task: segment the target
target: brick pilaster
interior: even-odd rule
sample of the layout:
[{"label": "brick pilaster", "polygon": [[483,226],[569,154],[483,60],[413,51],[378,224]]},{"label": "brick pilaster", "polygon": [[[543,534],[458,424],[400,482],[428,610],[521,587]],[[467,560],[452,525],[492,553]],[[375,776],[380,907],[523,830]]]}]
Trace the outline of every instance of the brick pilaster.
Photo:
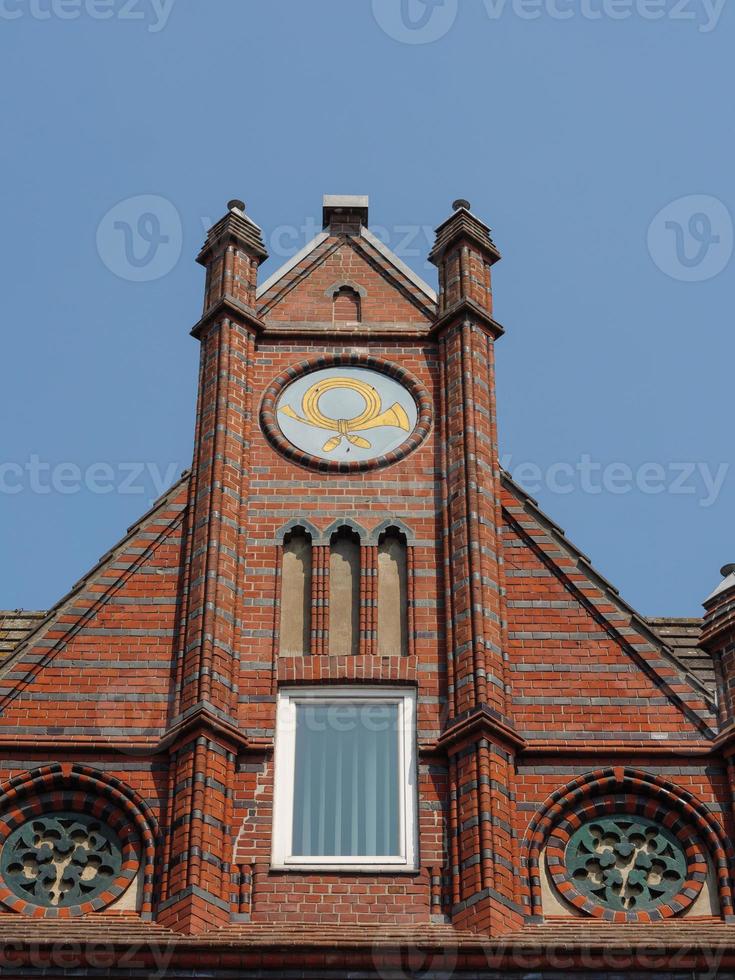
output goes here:
[{"label": "brick pilaster", "polygon": [[328,650],[328,633],[329,547],[322,545],[315,545],[312,549],[312,611],[311,654],[315,656],[321,656],[326,654]]},{"label": "brick pilaster", "polygon": [[360,610],[360,656],[373,656],[377,651],[377,617],[378,573],[378,548],[374,545],[364,545],[361,549]]},{"label": "brick pilaster", "polygon": [[503,330],[492,318],[491,266],[500,258],[486,226],[472,215],[466,202],[456,202],[454,215],[439,227],[431,259],[439,268],[439,314],[434,329],[441,348],[441,426],[444,466],[444,570],[446,575],[448,714],[441,742],[450,757],[450,856],[454,923],[460,926],[498,934],[513,927],[521,918],[516,904],[510,807],[513,798],[514,750],[520,740],[515,736],[507,705],[504,639],[505,623],[502,564],[499,552],[500,478],[497,442],[493,345]]},{"label": "brick pilaster", "polygon": [[174,716],[171,723],[172,741],[176,746],[171,768],[171,835],[160,921],[183,931],[197,931],[229,920],[231,841],[228,812],[235,766],[229,734],[237,741],[237,708],[239,665],[239,632],[243,542],[248,491],[252,377],[255,337],[261,326],[254,312],[257,268],[266,254],[258,228],[243,214],[241,202],[231,202],[228,214],[213,226],[198,260],[207,270],[203,317],[193,331],[201,343],[201,352],[195,445],[188,506],[189,528],[187,584]]}]

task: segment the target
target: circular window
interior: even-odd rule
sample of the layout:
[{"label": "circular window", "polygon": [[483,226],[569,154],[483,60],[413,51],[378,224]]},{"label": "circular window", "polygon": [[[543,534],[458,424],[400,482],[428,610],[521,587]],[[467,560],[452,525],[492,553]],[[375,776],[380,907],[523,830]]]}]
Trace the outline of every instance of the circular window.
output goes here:
[{"label": "circular window", "polygon": [[348,359],[335,358],[329,366],[305,364],[282,374],[267,390],[261,410],[261,423],[266,434],[280,451],[298,462],[321,469],[334,469],[340,471],[360,470],[395,462],[405,456],[425,438],[430,426],[431,412],[428,394],[421,384],[401,368],[372,358],[353,357]]},{"label": "circular window", "polygon": [[[624,813],[598,802],[571,814],[558,825],[549,838],[546,857],[549,872],[560,893],[567,901],[586,913],[612,921],[653,921],[679,914],[693,903],[700,893],[707,875],[706,857],[692,828],[677,815],[665,813],[657,820],[639,813]],[[635,808],[639,810],[650,809],[641,801]]]},{"label": "circular window", "polygon": [[586,823],[574,833],[567,848],[566,858],[567,868],[578,890],[608,908],[623,911],[654,908],[671,900],[680,892],[687,876],[687,858],[681,842],[666,829],[643,817],[628,817],[615,815]]},{"label": "circular window", "polygon": [[98,820],[86,814],[62,812],[31,819],[17,827],[8,837],[3,846],[0,867],[6,886],[17,896],[38,906],[60,908],[79,905],[95,898],[111,886],[121,871],[123,849],[120,839],[113,830]]}]

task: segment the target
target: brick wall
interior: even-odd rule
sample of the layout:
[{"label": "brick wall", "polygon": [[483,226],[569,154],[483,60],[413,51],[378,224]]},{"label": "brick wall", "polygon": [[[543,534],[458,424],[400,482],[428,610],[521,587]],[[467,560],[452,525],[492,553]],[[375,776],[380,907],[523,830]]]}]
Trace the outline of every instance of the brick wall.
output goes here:
[{"label": "brick wall", "polygon": [[[727,766],[713,746],[712,707],[658,642],[519,493],[500,486],[494,394],[494,343],[500,332],[490,310],[490,250],[471,223],[457,231],[473,240],[439,261],[446,288],[438,330],[431,298],[369,243],[332,236],[255,301],[255,275],[261,256],[252,229],[223,219],[204,256],[209,268],[205,317],[197,329],[203,345],[194,469],[57,608],[47,626],[18,649],[0,683],[0,779],[49,761],[85,761],[119,777],[150,805],[163,830],[157,853],[159,921],[185,932],[201,932],[249,916],[254,923],[362,924],[427,922],[441,914],[463,927],[499,935],[519,926],[528,912],[529,887],[522,854],[530,821],[549,796],[581,773],[607,765],[632,764],[692,793],[730,835],[733,831]],[[278,685],[305,683],[399,683],[418,688],[420,870],[409,874],[311,874],[270,870],[275,708]],[[427,389],[433,406],[433,426],[418,449],[389,466],[350,473],[321,473],[284,457],[259,427],[259,405],[276,376],[303,360],[347,354],[371,356],[404,369]],[[406,529],[409,548],[410,635],[407,656],[383,658],[377,652],[371,576],[361,576],[361,641],[358,657],[278,655],[279,566],[284,527],[295,520],[321,534],[346,520],[361,534],[365,568],[374,560],[374,531],[388,520]],[[332,331],[332,287],[348,281],[360,289],[361,322]],[[321,606],[321,626],[328,624],[328,607]],[[464,304],[455,323],[449,307]]]}]

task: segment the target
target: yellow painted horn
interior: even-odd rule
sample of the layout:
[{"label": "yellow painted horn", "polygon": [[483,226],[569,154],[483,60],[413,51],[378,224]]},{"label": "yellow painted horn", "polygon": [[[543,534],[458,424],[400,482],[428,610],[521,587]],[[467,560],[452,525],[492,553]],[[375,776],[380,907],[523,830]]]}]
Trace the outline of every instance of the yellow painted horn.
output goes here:
[{"label": "yellow painted horn", "polygon": [[351,430],[362,430],[382,426],[395,426],[407,432],[410,428],[408,416],[402,406],[396,402],[390,408],[378,415],[360,424],[356,425],[350,426]]}]

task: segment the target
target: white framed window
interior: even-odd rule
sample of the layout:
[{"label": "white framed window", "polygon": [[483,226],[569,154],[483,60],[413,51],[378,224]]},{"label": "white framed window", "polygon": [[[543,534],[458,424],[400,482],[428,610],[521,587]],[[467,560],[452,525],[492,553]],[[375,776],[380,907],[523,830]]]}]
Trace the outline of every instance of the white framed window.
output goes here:
[{"label": "white framed window", "polygon": [[272,867],[279,869],[307,869],[412,871],[416,869],[416,696],[413,690],[388,688],[323,687],[281,690],[278,697],[275,763]]}]

